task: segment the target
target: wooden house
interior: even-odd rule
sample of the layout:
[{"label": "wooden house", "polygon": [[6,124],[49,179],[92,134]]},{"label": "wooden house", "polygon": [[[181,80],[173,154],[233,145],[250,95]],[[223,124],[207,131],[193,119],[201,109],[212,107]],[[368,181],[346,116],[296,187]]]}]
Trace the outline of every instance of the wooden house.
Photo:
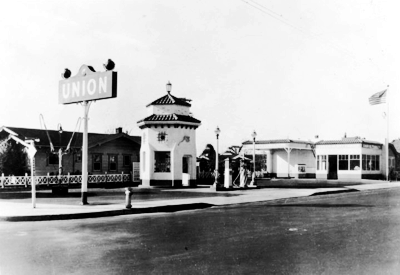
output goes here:
[{"label": "wooden house", "polygon": [[[34,163],[35,175],[40,176],[50,173],[57,175],[61,164],[63,174],[81,174],[82,168],[82,133],[74,133],[69,131],[57,130],[48,130],[8,127],[4,126],[0,128],[0,140],[6,141],[9,135],[14,135],[23,140],[34,139],[37,151]],[[141,137],[135,136],[131,136],[123,132],[121,128],[117,128],[115,134],[108,134],[88,133],[88,174],[116,174],[124,172],[129,174],[132,170],[132,162],[139,162],[141,141]]]}]

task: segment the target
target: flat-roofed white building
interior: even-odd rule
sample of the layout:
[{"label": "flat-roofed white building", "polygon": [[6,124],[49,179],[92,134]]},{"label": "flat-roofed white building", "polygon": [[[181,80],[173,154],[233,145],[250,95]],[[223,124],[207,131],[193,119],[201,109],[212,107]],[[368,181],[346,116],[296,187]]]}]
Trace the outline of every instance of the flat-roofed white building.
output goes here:
[{"label": "flat-roofed white building", "polygon": [[[262,171],[264,176],[275,177],[307,178],[348,180],[371,179],[380,179],[385,178],[386,172],[386,149],[384,145],[378,142],[365,140],[359,137],[345,137],[338,140],[321,140],[317,142],[287,139],[277,140],[263,140],[255,141],[254,145],[256,158],[256,167]],[[393,144],[389,144],[389,168],[395,168],[396,158],[397,152]],[[253,141],[247,141],[242,144],[243,154],[251,156],[253,153]]]},{"label": "flat-roofed white building", "polygon": [[[315,158],[313,150],[314,144],[310,141],[306,141],[287,139],[282,139],[278,140],[259,140],[255,141],[255,154],[263,156],[265,160],[261,165],[262,173],[271,177],[276,177],[315,178]],[[242,144],[243,145],[242,149],[245,155],[253,155],[253,141],[247,141]]]},{"label": "flat-roofed white building", "polygon": [[[385,175],[386,169],[386,149],[384,145],[378,142],[366,140],[359,137],[345,137],[339,140],[323,140],[319,141],[315,144],[316,162],[316,179],[344,179],[348,180],[369,179],[380,179]],[[390,144],[389,157],[390,164],[394,166],[395,152],[394,146]]]}]

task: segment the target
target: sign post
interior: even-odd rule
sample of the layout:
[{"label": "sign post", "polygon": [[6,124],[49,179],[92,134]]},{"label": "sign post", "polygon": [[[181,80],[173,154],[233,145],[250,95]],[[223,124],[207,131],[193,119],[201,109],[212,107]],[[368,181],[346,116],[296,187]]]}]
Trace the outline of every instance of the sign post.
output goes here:
[{"label": "sign post", "polygon": [[[20,143],[27,148],[27,153],[30,159],[31,169],[31,188],[32,204],[33,208],[36,208],[36,185],[34,177],[34,157],[37,151],[37,150],[34,145],[35,140],[28,140],[24,141],[17,137],[13,135],[10,135],[10,138],[14,139],[17,143]],[[35,141],[39,141],[39,139],[38,139]]]},{"label": "sign post", "polygon": [[35,208],[36,208],[36,184],[34,176],[34,157],[37,151],[37,150],[34,145],[34,141],[32,139],[31,141],[27,141],[30,146],[28,148],[28,154],[30,158],[31,164],[31,179],[32,197],[32,207]]},{"label": "sign post", "polygon": [[82,200],[81,204],[83,205],[88,204],[87,199],[87,194],[88,172],[87,166],[88,160],[88,114],[91,103],[92,102],[85,101],[83,102],[84,118],[83,116],[84,124],[83,138],[82,149]]},{"label": "sign post", "polygon": [[90,106],[92,101],[117,97],[117,73],[112,71],[115,64],[110,60],[108,60],[108,64],[103,66],[106,68],[106,72],[97,72],[90,66],[82,65],[78,73],[74,76],[70,78],[70,72],[68,69],[62,74],[63,80],[59,80],[59,103],[61,104],[82,103],[84,111],[84,124],[82,148],[82,184],[81,188],[82,198],[81,205],[88,205],[87,196],[88,170],[88,115]]}]

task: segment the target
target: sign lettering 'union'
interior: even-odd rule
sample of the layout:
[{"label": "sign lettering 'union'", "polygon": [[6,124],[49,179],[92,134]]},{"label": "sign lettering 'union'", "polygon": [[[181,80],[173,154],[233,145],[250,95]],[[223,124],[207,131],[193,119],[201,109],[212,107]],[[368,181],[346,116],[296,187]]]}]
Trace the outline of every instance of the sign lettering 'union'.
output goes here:
[{"label": "sign lettering 'union'", "polygon": [[68,104],[86,101],[114,98],[117,96],[117,73],[111,71],[101,72],[97,72],[91,67],[86,65],[82,65],[77,75],[65,80],[60,80],[59,85],[59,104]]}]

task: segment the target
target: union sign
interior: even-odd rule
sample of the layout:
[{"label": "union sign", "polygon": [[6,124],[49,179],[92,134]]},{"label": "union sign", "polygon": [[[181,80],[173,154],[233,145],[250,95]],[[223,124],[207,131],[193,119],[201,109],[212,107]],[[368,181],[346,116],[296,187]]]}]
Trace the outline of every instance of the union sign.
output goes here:
[{"label": "union sign", "polygon": [[112,71],[101,72],[97,72],[90,66],[82,65],[77,75],[59,81],[59,104],[68,104],[86,101],[98,100],[117,97],[117,73]]}]

